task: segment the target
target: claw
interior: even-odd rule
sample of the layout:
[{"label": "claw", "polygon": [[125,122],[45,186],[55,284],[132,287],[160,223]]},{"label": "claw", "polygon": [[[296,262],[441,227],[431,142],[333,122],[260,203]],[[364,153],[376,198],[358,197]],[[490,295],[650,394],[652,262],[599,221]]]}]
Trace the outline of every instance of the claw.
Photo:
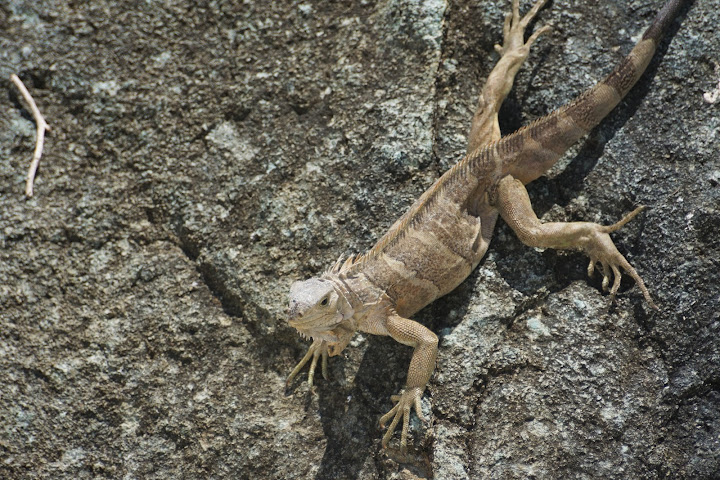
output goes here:
[{"label": "claw", "polygon": [[614,278],[613,286],[610,290],[610,296],[613,300],[620,286],[621,278],[621,273],[617,266],[613,264],[611,267],[613,272]]},{"label": "claw", "polygon": [[403,422],[400,447],[403,452],[407,450],[407,441],[411,411],[414,408],[418,417],[424,422],[426,421],[421,409],[421,400],[423,392],[421,388],[412,388],[403,391],[400,395],[392,395],[391,400],[396,403],[391,410],[380,418],[380,425],[383,429],[385,424],[391,417],[392,420],[382,439],[382,447],[386,448],[401,418]]},{"label": "claw", "polygon": [[549,25],[544,26],[535,31],[529,38],[527,42],[523,41],[525,30],[529,24],[535,17],[539,11],[547,2],[547,0],[538,0],[528,12],[520,19],[519,0],[513,0],[512,5],[512,11],[506,15],[503,26],[503,45],[496,44],[493,48],[501,55],[520,48],[527,49],[536,41],[539,36],[551,30]]},{"label": "claw", "polygon": [[303,358],[291,372],[286,381],[286,387],[289,386],[305,365],[311,358],[312,360],[308,375],[308,380],[309,388],[313,386],[315,370],[316,370],[318,359],[321,359],[321,371],[324,379],[328,380],[328,346],[326,341],[322,340],[315,340]]},{"label": "claw", "polygon": [[[648,304],[654,309],[658,310],[644,282],[637,272],[617,249],[608,234],[618,230],[646,208],[643,206],[639,206],[615,224],[608,226],[600,226],[595,224],[596,232],[601,237],[596,237],[594,246],[588,250],[590,261],[588,265],[588,275],[592,276],[595,270],[596,263],[600,263],[603,276],[602,285],[603,291],[609,291],[611,299],[615,298],[620,286],[623,271],[629,275],[637,284]],[[610,278],[611,274],[613,278],[612,287],[610,287]]]},{"label": "claw", "polygon": [[610,269],[609,270],[608,265],[605,261],[601,261],[603,277],[602,286],[603,291],[607,291],[608,289],[610,279],[609,275]]}]

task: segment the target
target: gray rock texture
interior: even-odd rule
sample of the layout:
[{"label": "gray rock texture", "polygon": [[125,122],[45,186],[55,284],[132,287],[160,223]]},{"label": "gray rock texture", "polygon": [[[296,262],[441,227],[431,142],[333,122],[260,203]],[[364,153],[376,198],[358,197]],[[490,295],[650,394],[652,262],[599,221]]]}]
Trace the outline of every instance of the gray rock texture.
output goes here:
[{"label": "gray rock texture", "polygon": [[[432,424],[413,422],[410,453],[381,449],[378,418],[391,407],[389,397],[402,387],[411,351],[387,338],[359,336],[343,357],[331,359],[331,381],[318,380],[313,392],[301,381],[286,391],[284,379],[308,346],[284,322],[285,296],[291,281],[321,272],[340,255],[367,250],[420,193],[461,156],[479,87],[497,59],[494,49],[509,2],[394,0],[345,2],[140,0],[115,1],[0,0],[0,195],[0,479],[160,478],[474,479],[493,478],[711,479],[720,472],[720,104],[702,99],[719,87],[720,0],[699,0],[676,22],[644,78],[610,117],[529,190],[543,220],[588,220],[611,224],[640,203],[651,208],[613,237],[649,285],[661,311],[651,311],[628,279],[615,305],[601,291],[599,278],[587,279],[584,255],[526,248],[501,221],[486,259],[463,285],[416,316],[440,335],[439,363],[423,403]],[[538,41],[500,115],[506,134],[559,106],[601,78],[628,51],[661,6],[661,0],[553,0],[534,26],[551,23],[555,30]],[[34,147],[34,123],[7,77],[15,72],[25,81],[51,127],[32,200],[23,197],[25,175]]]}]

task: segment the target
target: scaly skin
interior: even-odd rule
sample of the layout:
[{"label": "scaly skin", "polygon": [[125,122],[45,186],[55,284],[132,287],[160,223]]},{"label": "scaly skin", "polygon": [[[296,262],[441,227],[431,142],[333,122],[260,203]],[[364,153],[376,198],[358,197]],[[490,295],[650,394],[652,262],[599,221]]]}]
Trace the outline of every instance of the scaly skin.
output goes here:
[{"label": "scaly skin", "polygon": [[547,0],[538,0],[524,18],[519,15],[519,0],[512,0],[512,11],[505,20],[503,46],[495,46],[501,57],[483,87],[470,131],[467,155],[435,182],[366,254],[338,262],[320,277],[294,283],[290,291],[289,324],[314,341],[308,352],[287,378],[288,385],[312,358],[308,380],[312,386],[316,366],[320,360],[323,377],[327,378],[327,358],[341,353],[356,331],[388,336],[414,349],[404,390],[391,398],[396,405],[380,419],[381,425],[391,421],[381,443],[386,446],[402,419],[401,449],[406,450],[410,413],[413,408],[422,420],[421,398],[434,369],[437,356],[437,336],[425,327],[407,318],[431,302],[456,288],[478,264],[488,248],[497,215],[501,216],[525,244],[537,247],[583,250],[590,258],[588,273],[592,274],[597,262],[602,266],[603,288],[607,290],[613,277],[609,295],[613,298],[619,289],[622,269],[635,280],[649,305],[656,308],[641,277],[619,252],[609,236],[641,211],[641,206],[611,227],[588,222],[563,222],[541,223],[534,212],[524,185],[546,172],[570,146],[596,126],[619,102],[640,77],[653,55],[658,42],[684,2],[672,0],[665,5],[643,37],[624,60],[601,82],[567,105],[510,135],[500,138],[497,114],[512,85],[516,73],[529,54],[530,47],[549,27],[539,28],[524,42],[525,29]]}]

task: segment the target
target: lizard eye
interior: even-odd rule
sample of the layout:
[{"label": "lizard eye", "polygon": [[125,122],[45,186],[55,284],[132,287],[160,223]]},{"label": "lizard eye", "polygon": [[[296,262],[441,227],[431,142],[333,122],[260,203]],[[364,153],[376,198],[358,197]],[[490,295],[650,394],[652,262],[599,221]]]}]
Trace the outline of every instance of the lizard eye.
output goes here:
[{"label": "lizard eye", "polygon": [[320,303],[321,306],[327,306],[330,298],[326,297],[325,298],[324,297]]}]

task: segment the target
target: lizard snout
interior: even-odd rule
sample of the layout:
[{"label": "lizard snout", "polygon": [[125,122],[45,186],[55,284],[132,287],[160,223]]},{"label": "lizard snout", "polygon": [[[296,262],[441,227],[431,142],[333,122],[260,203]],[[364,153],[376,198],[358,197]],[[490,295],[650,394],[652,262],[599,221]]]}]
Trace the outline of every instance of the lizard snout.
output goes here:
[{"label": "lizard snout", "polygon": [[290,304],[288,312],[288,322],[291,326],[295,326],[293,324],[302,319],[303,314],[299,309],[299,303],[293,299]]}]

